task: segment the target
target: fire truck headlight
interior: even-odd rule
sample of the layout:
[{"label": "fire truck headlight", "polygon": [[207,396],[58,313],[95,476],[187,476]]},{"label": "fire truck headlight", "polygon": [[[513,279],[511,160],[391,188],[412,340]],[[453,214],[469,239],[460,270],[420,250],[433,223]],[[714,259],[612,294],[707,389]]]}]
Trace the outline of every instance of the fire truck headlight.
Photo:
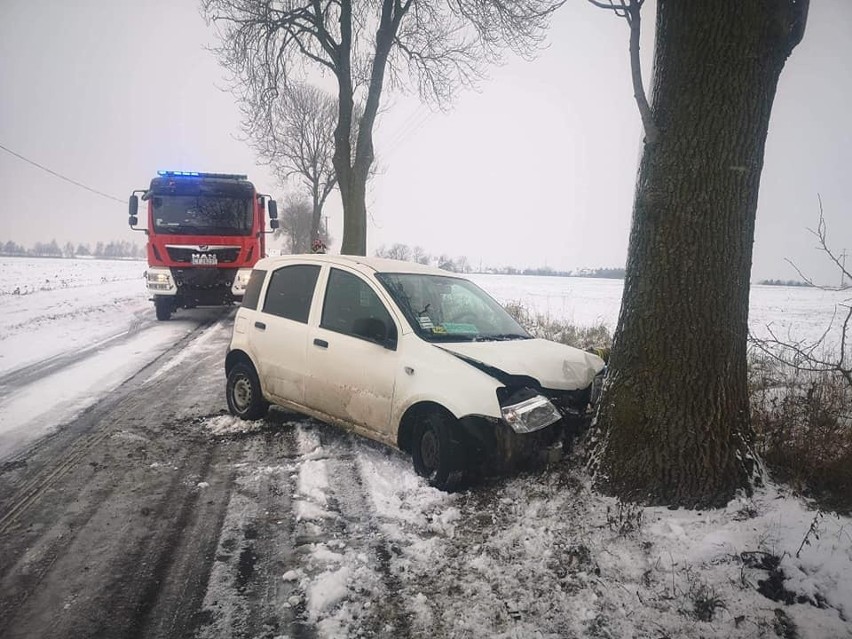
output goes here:
[{"label": "fire truck headlight", "polygon": [[146,273],[146,281],[148,290],[153,292],[169,294],[177,291],[169,269],[157,268],[149,268]]},{"label": "fire truck headlight", "polygon": [[239,269],[234,280],[232,287],[232,294],[243,296],[247,286],[253,269]]}]

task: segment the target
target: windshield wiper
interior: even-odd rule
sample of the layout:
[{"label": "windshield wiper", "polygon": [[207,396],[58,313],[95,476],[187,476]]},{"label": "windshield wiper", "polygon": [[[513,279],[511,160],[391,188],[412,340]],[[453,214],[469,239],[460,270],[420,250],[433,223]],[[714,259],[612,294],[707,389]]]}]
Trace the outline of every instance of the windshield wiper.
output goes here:
[{"label": "windshield wiper", "polygon": [[532,339],[532,336],[523,334],[515,333],[506,333],[502,334],[496,334],[480,335],[478,339],[485,340],[504,341]]},{"label": "windshield wiper", "polygon": [[483,338],[480,334],[448,333],[426,333],[424,332],[420,335],[430,342],[462,342],[477,341]]}]

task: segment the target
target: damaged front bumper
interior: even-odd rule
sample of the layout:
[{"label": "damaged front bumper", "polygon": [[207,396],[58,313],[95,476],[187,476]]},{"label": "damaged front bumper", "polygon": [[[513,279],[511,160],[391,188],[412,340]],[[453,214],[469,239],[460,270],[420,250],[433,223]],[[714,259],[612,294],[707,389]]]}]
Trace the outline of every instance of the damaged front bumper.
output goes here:
[{"label": "damaged front bumper", "polygon": [[597,382],[583,389],[569,391],[537,388],[529,386],[497,389],[502,418],[473,416],[459,420],[469,443],[469,466],[483,474],[500,474],[557,462],[565,456],[573,439],[587,428],[592,416],[593,402],[596,397]]}]

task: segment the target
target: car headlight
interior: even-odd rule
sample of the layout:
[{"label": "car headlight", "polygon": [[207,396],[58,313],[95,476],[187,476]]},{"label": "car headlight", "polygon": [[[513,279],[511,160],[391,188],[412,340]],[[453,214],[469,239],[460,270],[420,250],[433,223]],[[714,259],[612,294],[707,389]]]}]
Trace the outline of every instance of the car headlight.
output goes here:
[{"label": "car headlight", "polygon": [[562,416],[556,407],[545,397],[541,395],[537,395],[514,404],[501,407],[502,417],[516,433],[530,433],[546,427],[558,421]]},{"label": "car headlight", "polygon": [[235,295],[243,295],[250,279],[252,271],[252,269],[239,269],[234,279],[232,287],[232,293]]}]

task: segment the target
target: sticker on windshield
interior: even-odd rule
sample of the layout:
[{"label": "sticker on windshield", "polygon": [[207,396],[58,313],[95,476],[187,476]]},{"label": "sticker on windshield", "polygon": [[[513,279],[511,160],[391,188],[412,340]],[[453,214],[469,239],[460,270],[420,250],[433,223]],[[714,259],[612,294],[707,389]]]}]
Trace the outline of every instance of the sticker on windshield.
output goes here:
[{"label": "sticker on windshield", "polygon": [[421,328],[428,330],[434,328],[434,325],[431,319],[428,315],[421,315],[417,318]]},{"label": "sticker on windshield", "polygon": [[446,332],[451,334],[466,333],[468,334],[473,333],[479,333],[478,329],[475,325],[466,323],[443,323],[442,326]]}]

